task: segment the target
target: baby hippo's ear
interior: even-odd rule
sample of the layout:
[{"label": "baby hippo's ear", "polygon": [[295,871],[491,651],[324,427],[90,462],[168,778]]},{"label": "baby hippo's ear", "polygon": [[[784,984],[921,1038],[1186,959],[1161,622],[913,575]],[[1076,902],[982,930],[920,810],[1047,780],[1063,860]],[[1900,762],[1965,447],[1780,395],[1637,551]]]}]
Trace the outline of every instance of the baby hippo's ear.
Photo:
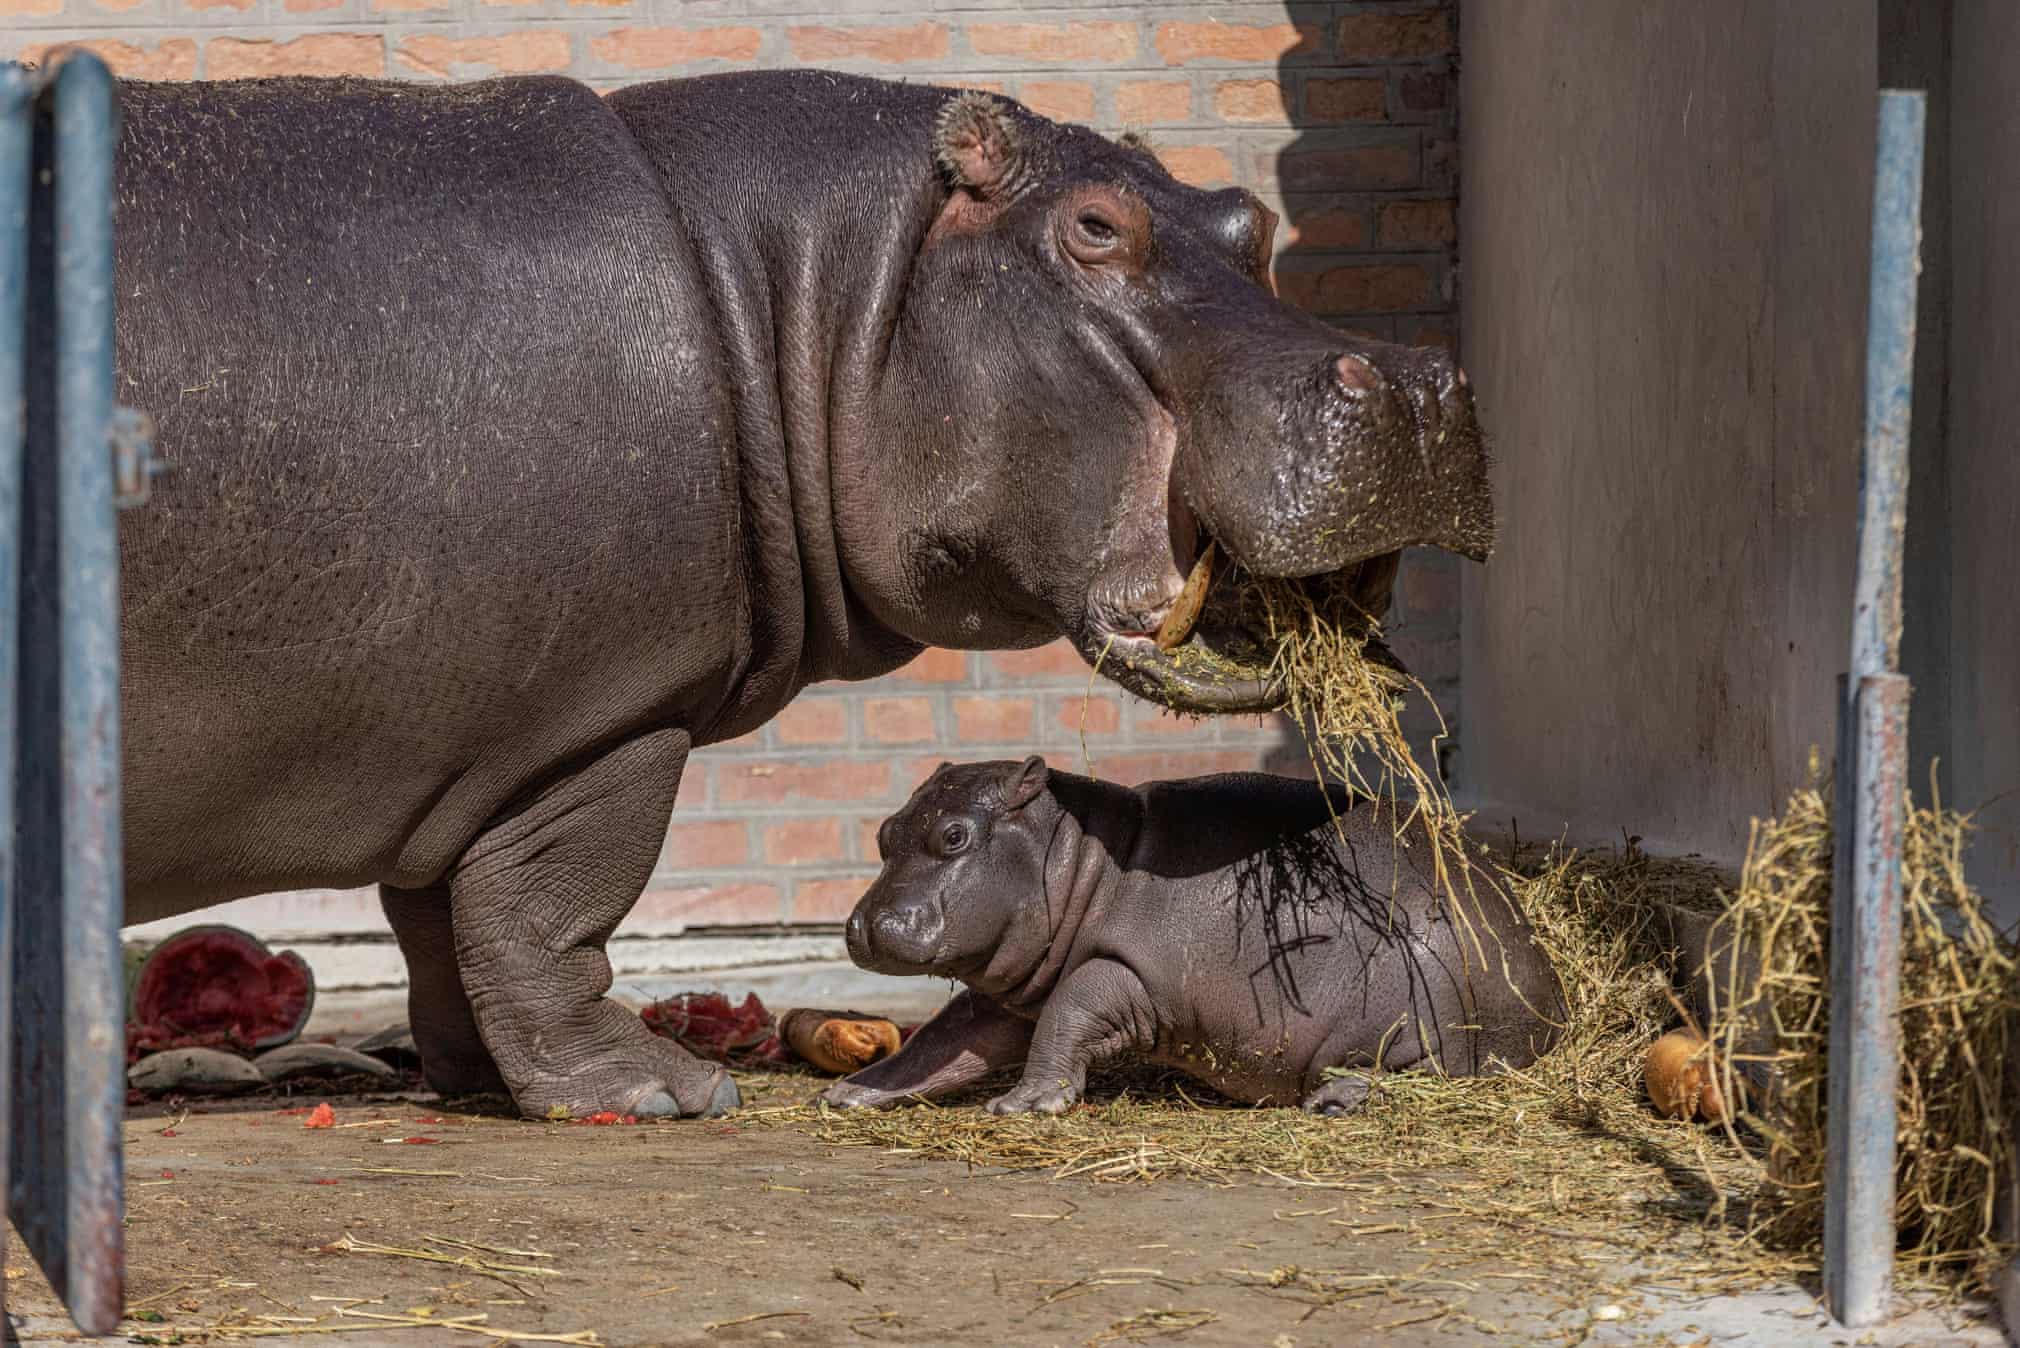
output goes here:
[{"label": "baby hippo's ear", "polygon": [[1045,788],[1050,770],[1042,756],[1034,755],[1025,760],[1019,767],[1010,770],[1006,776],[1003,791],[1003,798],[1006,811],[1013,812],[1020,810],[1038,796]]}]

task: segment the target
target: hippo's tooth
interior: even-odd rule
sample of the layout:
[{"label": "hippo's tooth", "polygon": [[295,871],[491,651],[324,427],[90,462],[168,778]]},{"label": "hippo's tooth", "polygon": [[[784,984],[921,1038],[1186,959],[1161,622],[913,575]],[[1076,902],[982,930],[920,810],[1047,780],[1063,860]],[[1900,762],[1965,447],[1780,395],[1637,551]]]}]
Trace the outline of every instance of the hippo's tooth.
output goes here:
[{"label": "hippo's tooth", "polygon": [[1182,644],[1191,634],[1196,624],[1212,579],[1215,544],[1210,540],[1194,565],[1181,590],[1155,635],[1155,643],[1161,650],[1170,651]]}]

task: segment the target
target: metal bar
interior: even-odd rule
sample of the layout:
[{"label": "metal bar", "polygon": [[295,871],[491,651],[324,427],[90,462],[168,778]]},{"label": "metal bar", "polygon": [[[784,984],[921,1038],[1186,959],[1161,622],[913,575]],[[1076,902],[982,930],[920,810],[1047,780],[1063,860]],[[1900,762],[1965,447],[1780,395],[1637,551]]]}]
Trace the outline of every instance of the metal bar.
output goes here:
[{"label": "metal bar", "polygon": [[[33,82],[24,67],[10,63],[0,69],[0,1178],[4,1178],[9,1144],[10,1093],[14,1072],[11,1060],[12,962],[15,741],[19,560],[22,466],[26,428],[25,341]],[[0,1317],[6,1310],[4,1260],[0,1258]],[[4,1226],[0,1226],[0,1243],[6,1239]]]},{"label": "metal bar", "polygon": [[1897,1095],[1900,1077],[1898,1014],[1902,933],[1900,870],[1905,813],[1909,679],[1889,672],[1860,679],[1854,697],[1854,736],[1859,777],[1850,805],[1852,845],[1840,849],[1850,870],[1845,924],[1832,927],[1833,973],[1826,1188],[1825,1287],[1832,1314],[1846,1327],[1865,1327],[1887,1318],[1895,1245]]},{"label": "metal bar", "polygon": [[1900,921],[1900,841],[1905,822],[1907,680],[1896,672],[1901,630],[1901,592],[1919,247],[1925,96],[1917,91],[1880,93],[1867,340],[1865,445],[1862,459],[1850,674],[1841,686],[1833,883],[1831,1030],[1825,1200],[1825,1294],[1833,1316],[1850,1329],[1874,1324],[1887,1314],[1895,1241],[1895,1185]]},{"label": "metal bar", "polygon": [[28,446],[25,454],[14,949],[14,1074],[9,1199],[16,1226],[81,1330],[98,1336],[115,1331],[123,1308],[123,985],[118,935],[122,912],[119,798],[117,545],[110,438],[113,416],[113,152],[116,136],[113,84],[103,61],[81,52],[67,58],[45,82],[35,118],[36,164],[31,197],[31,241],[44,265],[28,268]]}]

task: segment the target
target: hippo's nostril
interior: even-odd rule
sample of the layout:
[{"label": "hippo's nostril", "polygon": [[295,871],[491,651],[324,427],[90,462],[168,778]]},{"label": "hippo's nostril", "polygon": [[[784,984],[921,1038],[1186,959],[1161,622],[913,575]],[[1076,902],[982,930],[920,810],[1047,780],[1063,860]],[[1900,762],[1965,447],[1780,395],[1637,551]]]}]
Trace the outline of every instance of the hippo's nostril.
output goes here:
[{"label": "hippo's nostril", "polygon": [[1356,395],[1371,393],[1382,385],[1382,377],[1372,364],[1357,355],[1349,354],[1340,357],[1334,366],[1335,375],[1342,388],[1349,394]]}]

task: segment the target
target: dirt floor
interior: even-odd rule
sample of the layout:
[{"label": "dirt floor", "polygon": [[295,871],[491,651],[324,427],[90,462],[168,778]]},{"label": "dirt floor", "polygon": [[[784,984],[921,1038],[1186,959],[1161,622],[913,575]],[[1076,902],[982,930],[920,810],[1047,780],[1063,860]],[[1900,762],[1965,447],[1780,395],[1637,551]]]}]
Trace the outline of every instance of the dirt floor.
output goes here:
[{"label": "dirt floor", "polygon": [[[767,1124],[764,1110],[803,1100],[820,1083],[805,1077],[746,1077],[747,1113],[724,1121],[625,1126],[523,1122],[480,1110],[449,1112],[427,1095],[330,1097],[337,1127],[307,1130],[304,1109],[318,1098],[262,1096],[183,1109],[136,1108],[128,1125],[129,1341],[167,1344],[345,1328],[348,1343],[481,1343],[473,1334],[358,1318],[483,1316],[483,1327],[555,1336],[590,1332],[603,1344],[1120,1344],[1250,1345],[1539,1343],[1994,1344],[2000,1336],[1965,1313],[1921,1314],[1878,1335],[1837,1332],[1798,1288],[1708,1300],[1666,1291],[1661,1267],[1621,1267],[1604,1299],[1568,1304],[1505,1248],[1441,1240],[1433,1223],[1395,1221],[1407,1175],[1357,1193],[1261,1182],[1120,1184],[997,1171],[825,1143],[799,1127]],[[56,1303],[12,1242],[9,1308],[23,1342],[61,1337]],[[433,1260],[369,1251],[369,1246],[428,1253]]]}]

